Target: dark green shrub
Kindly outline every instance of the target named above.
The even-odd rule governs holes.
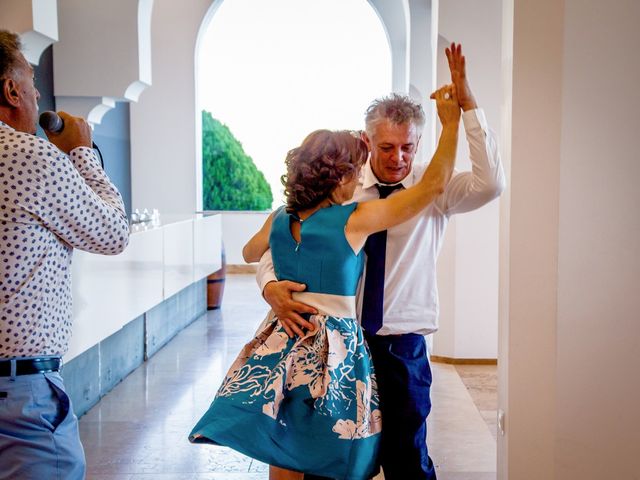
[[[257,169],[252,159],[244,151],[241,144],[233,135],[227,126],[212,117],[211,113],[203,110],[202,115],[203,199],[204,210],[270,210],[273,199],[271,188],[261,171]]]

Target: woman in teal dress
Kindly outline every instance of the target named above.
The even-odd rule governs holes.
[[[350,132],[315,131],[297,148],[291,150],[286,158],[287,174],[283,178],[287,205],[276,210],[244,248],[246,261],[256,261],[270,247],[278,280],[291,280],[306,284],[306,291],[296,294],[299,300],[317,309],[318,314],[309,316],[308,321],[314,327],[291,337],[271,311],[259,328],[255,336],[243,349],[231,367],[211,406],[194,428],[189,437],[191,442],[225,445],[271,465],[270,479],[301,479],[304,473],[346,480],[367,480],[376,472],[377,452],[382,425],[373,367],[361,328],[356,320],[356,290],[363,267],[363,247],[368,235],[402,223],[417,214],[443,191],[453,171],[460,113],[453,86],[446,86],[434,93],[443,129],[435,155],[420,182],[385,199],[341,205],[351,198],[357,185],[360,169],[367,157],[366,144]]]

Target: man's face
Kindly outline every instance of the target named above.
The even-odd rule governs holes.
[[[365,140],[370,150],[371,155],[370,159],[373,172],[382,183],[396,183],[402,181],[410,172],[420,138],[418,128],[413,123],[395,124],[383,119],[374,127],[371,137],[365,136]]]
[[[18,62],[10,76],[15,83],[16,94],[18,98],[17,112],[18,122],[15,129],[28,133],[35,134],[38,118],[38,102],[40,95],[34,84],[34,70],[21,54]]]

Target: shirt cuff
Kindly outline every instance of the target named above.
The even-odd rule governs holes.
[[[278,281],[276,276],[272,274],[265,273],[259,278],[257,278],[258,285],[260,289],[260,293],[261,291],[262,295],[267,284],[273,281]]]
[[[470,110],[462,112],[462,117],[465,129],[466,130],[473,130],[474,128],[478,128],[482,129],[485,133],[489,131],[488,125],[484,111],[480,108]]]

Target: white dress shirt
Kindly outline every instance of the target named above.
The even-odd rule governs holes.
[[[386,252],[383,325],[377,334],[382,335],[413,333],[425,335],[437,331],[439,309],[436,276],[436,263],[450,215],[477,209],[500,195],[505,186],[505,178],[498,151],[495,135],[488,127],[484,113],[481,109],[463,112],[462,117],[470,152],[472,171],[455,173],[444,192],[420,214],[404,223],[388,229]],[[378,182],[368,161],[364,166],[359,183],[352,200],[359,202],[378,198],[378,192],[375,186]],[[263,257],[258,268],[257,282],[262,290],[267,283],[276,279],[269,251]],[[400,183],[407,189],[419,181],[428,165],[414,165],[411,172]],[[361,280],[357,298],[359,313],[362,306],[362,290],[365,282]]]
[[[101,254],[117,254],[127,246],[129,235],[129,226],[121,196],[102,169],[94,151],[86,147],[75,148],[68,156],[44,139],[16,130],[0,121],[0,358],[53,355],[63,355],[67,350],[72,327],[71,260],[73,248]]]

